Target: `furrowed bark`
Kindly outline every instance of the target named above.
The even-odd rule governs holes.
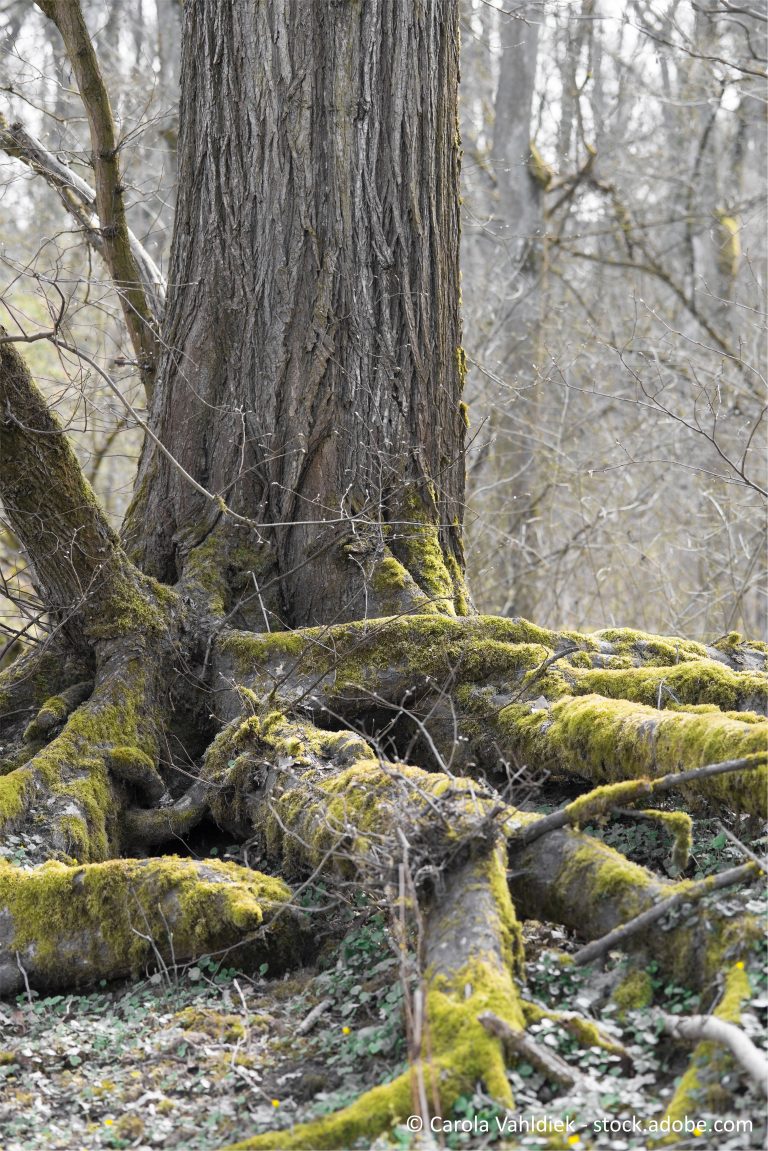
[[[435,1],[413,6],[394,0],[370,0],[358,5],[256,5],[202,0],[185,6],[179,194],[171,266],[165,337],[169,351],[162,364],[154,413],[157,434],[190,474],[256,523],[256,531],[241,534],[239,568],[279,591],[276,604],[266,603],[271,627],[415,610],[466,611],[461,540],[463,484],[458,244],[456,97],[458,34],[456,6]],[[174,584],[184,567],[189,548],[204,541],[217,519],[150,444],[145,447],[136,497],[125,528],[131,554],[147,573]],[[263,612],[254,596],[247,626],[264,627]]]

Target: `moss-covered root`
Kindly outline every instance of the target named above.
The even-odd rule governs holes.
[[[750,713],[734,714],[708,705],[681,710],[661,710],[632,702],[589,695],[578,697],[566,696],[544,709],[532,710],[529,705],[512,704],[500,711],[498,722],[506,744],[528,765],[552,768],[574,774],[598,784],[645,777],[650,778],[728,760],[761,755],[762,767],[693,781],[684,789],[693,798],[701,794],[720,806],[757,815],[765,815],[768,784],[766,753],[768,746],[768,722]]]
[[[86,663],[75,658],[62,645],[51,639],[48,644],[28,650],[0,671],[0,742],[7,748],[9,744],[21,739],[24,731],[46,700],[57,696],[78,682],[82,682],[88,677],[89,669]]]
[[[432,773],[411,765],[381,760],[364,738],[350,731],[328,732],[275,712],[232,724],[213,744],[204,763],[203,778],[211,786],[210,807],[215,820],[235,834],[258,834],[262,848],[288,876],[317,868],[380,885],[399,859],[398,827],[407,835],[413,857],[435,868],[453,859],[462,846],[486,844],[495,834],[492,823],[504,804],[470,780]]]
[[[691,1057],[688,1068],[677,1084],[673,1097],[667,1108],[664,1118],[670,1120],[670,1129],[676,1120],[695,1115],[703,1108],[707,1111],[722,1112],[732,1104],[731,1096],[723,1086],[723,1080],[727,1072],[733,1069],[734,1063],[732,1055],[724,1048],[711,1042],[701,1042],[696,1047]],[[726,975],[724,991],[721,999],[713,1014],[716,1018],[729,1023],[739,1024],[742,1004],[750,997],[751,987],[743,963],[739,961],[732,965]],[[656,1141],[654,1145],[673,1143],[679,1140],[679,1135],[672,1133]]]
[[[497,767],[500,748],[534,768],[574,773],[600,784],[632,776],[652,776],[765,751],[768,741],[768,723],[748,708],[766,709],[768,678],[763,670],[737,671],[710,657],[703,646],[651,637],[623,642],[618,632],[612,641],[578,633],[549,631],[523,621],[484,617],[452,618],[438,613],[367,621],[267,635],[227,631],[215,645],[213,660],[219,680],[244,684],[263,699],[276,687],[282,700],[301,699],[302,705],[358,724],[383,704],[405,711],[428,723],[432,747],[419,749],[423,761],[435,767],[435,746],[457,773],[465,762]],[[765,772],[691,783],[690,790],[733,808],[759,811],[766,788]],[[236,691],[218,700],[228,719],[242,710]],[[633,666],[634,659],[655,660],[657,664]]]
[[[165,857],[157,859],[117,860],[78,867],[52,862],[28,871],[0,861],[0,996],[15,993],[26,986],[45,991],[137,974],[148,967],[171,967],[226,948],[238,947],[237,962],[256,965],[266,960],[274,970],[297,956],[297,920],[287,907],[291,891],[280,881],[232,864]]]
[[[24,740],[29,743],[46,740],[55,729],[62,726],[71,713],[90,696],[94,684],[89,680],[83,680],[45,699],[34,718],[27,726],[24,732]]]
[[[564,924],[587,940],[598,939],[666,898],[691,886],[690,882],[672,883],[661,879],[598,840],[570,829],[559,829],[518,850],[510,840],[511,888],[513,898],[521,914]],[[686,986],[705,986],[717,976],[725,959],[761,936],[761,926],[752,916],[728,917],[700,903],[696,915],[680,923],[674,931],[658,929],[631,936],[626,942],[626,949],[655,958],[669,975]],[[518,812],[517,823],[534,818]]]
[[[439,1105],[439,1114],[447,1116],[459,1095],[479,1085],[506,1107],[513,1105],[501,1043],[486,1032],[477,1017],[490,1010],[518,1032],[524,1029],[523,1012],[511,970],[521,959],[519,929],[506,885],[506,861],[503,849],[496,847],[451,873],[440,898],[428,913],[425,934],[427,969],[426,1024],[420,1050],[410,1069],[391,1083],[366,1092],[346,1109],[314,1122],[253,1137],[233,1146],[226,1151],[255,1151],[259,1149],[341,1149],[351,1147],[360,1139],[370,1141],[403,1121],[418,1108],[414,1100],[422,1097],[428,1107]]]
[[[38,836],[42,835],[51,853],[60,852],[81,862],[95,862],[109,858],[121,848],[124,831],[119,817],[130,796],[155,799],[165,790],[154,767],[158,753],[153,708],[153,680],[145,660],[137,656],[119,657],[107,662],[93,695],[70,714],[59,734],[32,756],[27,763],[0,778],[0,831],[17,828],[27,823]]]

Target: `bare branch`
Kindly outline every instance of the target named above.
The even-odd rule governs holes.
[[[119,157],[120,146],[109,98],[79,0],[70,0],[65,5],[49,0],[37,0],[38,6],[60,31],[73,69],[89,123],[96,183],[96,198],[104,256],[119,294],[124,317],[148,398],[152,395],[158,359],[158,335],[152,309],[148,301],[139,268],[132,249],[126,217]]]
[[[107,260],[107,253],[96,210],[96,193],[76,172],[52,153],[20,123],[9,124],[0,113],[0,147],[10,156],[19,160],[44,179],[58,194],[64,206],[77,222],[88,242],[101,257]],[[132,230],[128,229],[130,248],[138,270],[142,286],[155,323],[159,325],[165,303],[166,283],[162,272]]]
[[[621,945],[630,937],[636,934],[683,904],[695,902],[718,890],[744,882],[754,880],[759,871],[751,862],[709,877],[681,890],[611,931],[601,938],[593,941],[575,953],[572,957],[574,965],[586,965]]]
[[[768,1061],[742,1029],[732,1023],[714,1016],[697,1015],[684,1018],[662,1013],[660,1017],[665,1032],[674,1038],[692,1042],[709,1041],[726,1046],[734,1057],[755,1083],[762,1094],[768,1098]]]

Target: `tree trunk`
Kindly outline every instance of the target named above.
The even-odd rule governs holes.
[[[281,594],[268,598],[278,618],[295,625],[381,614],[382,609],[429,603],[451,613],[461,593],[463,480],[462,360],[459,313],[456,93],[459,70],[456,5],[439,0],[421,5],[375,0],[362,4],[226,4],[202,0],[186,6],[181,82],[180,177],[163,360],[152,419],[160,439],[193,477],[253,521],[254,529],[237,531],[237,543],[250,561],[231,562],[234,582],[244,567]],[[188,551],[208,537],[221,510],[205,501],[148,443],[127,534],[133,554],[146,572],[173,583],[183,572]]]
[[[226,949],[248,970],[301,962],[317,948],[311,906],[292,916],[309,881],[356,889],[408,925],[392,942],[419,975],[420,1027],[409,1034],[409,1069],[316,1123],[246,1139],[242,1147],[345,1147],[388,1130],[419,1105],[427,1120],[482,1088],[507,1110],[513,1105],[506,1064],[536,1048],[523,1029],[546,1012],[522,999],[523,945],[516,909],[569,926],[591,940],[690,890],[641,868],[580,830],[580,825],[684,782],[689,800],[752,813],[765,809],[766,647],[730,634],[710,646],[619,629],[589,634],[549,631],[519,619],[464,618],[461,541],[463,433],[457,275],[456,8],[449,0],[261,3],[189,0],[185,6],[180,193],[163,360],[125,544],[112,532],[59,426],[9,338],[0,339],[0,497],[29,560],[56,634],[0,674],[0,835],[37,852],[26,867],[0,863],[0,995],[108,979]],[[710,907],[701,932],[675,922],[668,933],[630,933],[627,944],[691,987],[710,987],[726,963],[751,961],[757,925],[747,912],[734,919]],[[246,848],[254,842],[285,882],[234,863],[143,857],[150,847],[169,850],[206,818]],[[510,799],[509,762],[586,780],[590,789],[549,824]],[[690,820],[685,812],[644,811],[672,831],[681,868],[690,847]],[[585,1045],[597,1043],[594,1022],[570,1018]]]
[[[494,191],[487,209],[490,221],[482,237],[495,270],[490,286],[485,272],[465,290],[481,298],[468,304],[480,315],[486,310],[489,290],[495,296],[497,321],[483,348],[483,358],[493,376],[504,385],[489,397],[487,383],[477,400],[481,410],[491,408],[486,434],[490,441],[470,468],[470,493],[483,492],[484,522],[473,529],[470,553],[473,587],[480,601],[503,614],[530,614],[535,604],[534,581],[520,577],[530,565],[537,487],[542,483],[537,465],[540,429],[540,406],[536,384],[542,298],[543,254],[543,190],[550,177],[531,139],[541,7],[537,4],[522,4],[500,22],[502,46],[494,105],[493,142],[490,159]]]

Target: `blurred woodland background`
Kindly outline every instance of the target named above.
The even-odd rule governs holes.
[[[765,633],[766,365],[766,219],[768,6],[764,0],[462,0],[463,306],[470,438],[466,527],[471,588],[480,611],[531,617],[543,626],[589,628],[619,624],[713,640],[735,629],[757,638]],[[88,212],[18,156],[33,136],[49,157],[93,185],[88,129],[75,85],[56,80],[69,71],[55,27],[27,0],[0,1],[0,296],[2,325],[33,340],[25,350],[31,369],[65,422],[89,477],[117,527],[130,497],[141,433],[87,362],[33,337],[52,328],[109,371],[140,415],[144,398],[114,289],[80,226]],[[120,129],[131,228],[162,270],[167,266],[174,206],[181,6],[176,0],[83,0]],[[45,629],[45,618],[25,575],[25,562],[11,533],[0,525],[0,661]]]

